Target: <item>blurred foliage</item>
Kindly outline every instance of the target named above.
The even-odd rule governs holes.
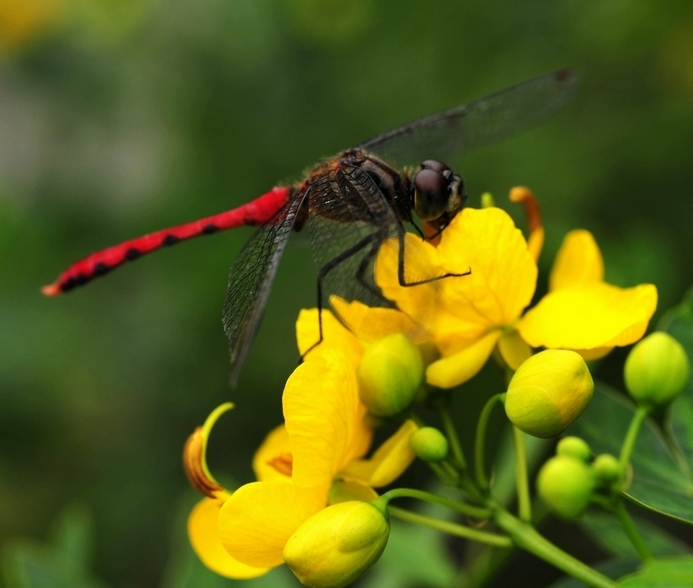
[[[171,0],[0,0],[0,440],[0,544],[12,536],[42,537],[66,504],[88,504],[97,528],[92,571],[110,586],[159,586],[167,564],[176,505],[188,491],[179,461],[183,440],[214,406],[230,397],[239,405],[232,421],[215,431],[210,450],[211,468],[245,481],[251,477],[250,457],[267,430],[281,420],[279,398],[284,381],[297,361],[292,327],[299,308],[314,305],[314,272],[304,240],[290,247],[281,266],[262,329],[237,390],[229,390],[226,346],[219,319],[229,264],[251,232],[247,229],[199,240],[143,260],[68,296],[48,300],[38,291],[72,260],[125,238],[230,208],[300,173],[317,160],[398,124],[481,96],[556,67],[574,66],[584,81],[572,106],[541,128],[468,155],[458,165],[467,180],[473,206],[486,189],[502,204],[511,185],[529,185],[541,199],[548,241],[542,263],[547,270],[566,230],[577,227],[592,229],[606,256],[608,281],[622,285],[654,281],[660,290],[660,308],[670,307],[693,281],[691,187],[693,183],[693,5],[687,0],[540,1],[531,3],[398,0]],[[455,402],[461,423],[473,423],[486,391],[498,388],[492,373],[483,373]],[[615,385],[620,384],[619,352],[603,362],[598,376]],[[222,462],[215,449],[233,447],[234,460]]]

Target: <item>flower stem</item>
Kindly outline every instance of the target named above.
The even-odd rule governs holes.
[[[628,466],[640,429],[645,419],[651,410],[647,407],[639,406],[634,414],[623,442],[620,454],[619,462],[624,472]]]
[[[523,432],[518,429],[517,427],[513,426],[513,433],[514,439],[516,468],[519,518],[523,521],[527,522],[531,522],[531,501],[529,488],[528,475],[527,459]]]
[[[489,485],[485,472],[485,441],[486,431],[491,413],[496,404],[504,398],[504,393],[500,393],[495,395],[488,399],[481,412],[477,426],[475,442],[475,473],[477,484],[482,490],[489,490]]]
[[[617,498],[614,505],[614,511],[618,519],[622,526],[624,531],[638,553],[639,557],[645,562],[653,560],[653,556],[649,548],[643,539],[634,522],[623,503],[623,499]]]
[[[462,472],[467,470],[467,464],[457,432],[448,407],[446,406],[440,406],[440,412],[445,432],[450,443],[450,447],[456,464]]]
[[[484,543],[498,547],[508,547],[512,546],[512,541],[507,537],[474,529],[457,524],[428,517],[395,507],[388,506],[388,511],[397,518],[402,520],[435,529],[448,534]]]
[[[539,534],[531,524],[521,521],[503,509],[499,507],[494,514],[494,519],[497,525],[507,532],[516,545],[550,563],[559,569],[590,586],[594,588],[617,588],[617,583],[568,554]]]
[[[466,515],[479,519],[488,519],[491,515],[491,510],[487,508],[470,505],[420,490],[404,488],[399,488],[388,491],[379,498],[388,502],[393,499],[398,498],[407,497],[441,505]]]

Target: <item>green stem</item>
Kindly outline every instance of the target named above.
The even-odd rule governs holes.
[[[474,529],[457,524],[428,517],[395,507],[388,506],[388,510],[392,516],[402,520],[431,528],[452,535],[484,543],[498,547],[508,547],[512,546],[512,541],[507,537]]]
[[[621,449],[619,462],[624,472],[628,466],[641,426],[648,415],[650,411],[650,408],[639,406],[634,414],[623,442],[623,444]]]
[[[477,426],[475,442],[475,473],[477,484],[482,490],[489,490],[489,484],[485,472],[485,437],[489,419],[494,407],[504,397],[504,393],[493,395],[483,407]]]
[[[615,502],[614,507],[614,511],[628,538],[631,542],[638,553],[639,557],[645,562],[653,560],[654,558],[648,546],[644,541],[626,508],[622,501],[619,497]]]
[[[617,583],[568,554],[539,534],[533,526],[518,519],[506,511],[500,508],[494,512],[494,519],[497,525],[507,532],[516,545],[554,565],[555,567],[594,588],[617,588]]]
[[[531,503],[528,476],[527,458],[524,439],[524,434],[517,427],[513,426],[515,453],[516,469],[519,517],[522,521],[531,522]]]
[[[441,496],[420,490],[403,488],[398,488],[389,491],[383,494],[379,499],[388,502],[393,499],[404,497],[412,498],[444,506],[460,513],[479,519],[489,519],[492,513],[490,509],[466,504]]]
[[[460,441],[449,410],[449,407],[445,406],[440,406],[440,412],[444,429],[450,444],[451,451],[457,465],[461,471],[465,471],[467,468],[467,464]]]

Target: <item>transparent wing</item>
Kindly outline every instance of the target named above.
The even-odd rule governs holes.
[[[578,76],[570,70],[564,69],[549,73],[513,86],[485,98],[426,117],[375,137],[356,146],[373,153],[398,166],[415,165],[426,159],[436,159],[451,163],[464,152],[495,141],[537,124],[549,117],[569,102],[578,83]]]
[[[232,384],[236,383],[239,374],[258,329],[276,271],[306,194],[292,199],[274,217],[257,231],[245,245],[230,268],[227,292],[222,311],[222,321],[229,343],[232,368],[230,379]]]

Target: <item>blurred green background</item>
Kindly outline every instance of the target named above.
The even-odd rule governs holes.
[[[180,454],[185,438],[216,405],[231,398],[238,409],[218,423],[209,458],[214,471],[241,482],[251,479],[250,457],[268,429],[281,421],[280,396],[284,381],[298,361],[292,328],[299,308],[314,306],[314,269],[304,240],[286,251],[261,330],[237,389],[228,388],[228,351],[219,319],[229,265],[251,232],[245,229],[201,239],[144,259],[65,297],[43,298],[39,290],[73,260],[120,240],[231,208],[287,180],[297,179],[306,166],[372,135],[421,116],[465,102],[558,67],[572,66],[583,79],[575,101],[547,125],[465,156],[456,166],[466,176],[471,206],[478,205],[481,192],[490,190],[504,207],[512,185],[529,185],[540,198],[548,234],[542,264],[547,269],[565,231],[579,226],[592,229],[605,254],[608,280],[621,286],[653,281],[660,291],[660,310],[674,304],[693,281],[693,4],[688,0],[482,1],[362,0],[0,0],[0,543],[18,535],[43,540],[56,517],[69,505],[82,504],[95,524],[93,572],[109,585],[123,587],[158,586],[176,563],[170,546],[182,537],[181,516],[195,499],[181,470]],[[470,425],[488,388],[480,384],[464,391],[457,407],[462,422]],[[617,355],[603,365],[602,377],[618,384]]]

